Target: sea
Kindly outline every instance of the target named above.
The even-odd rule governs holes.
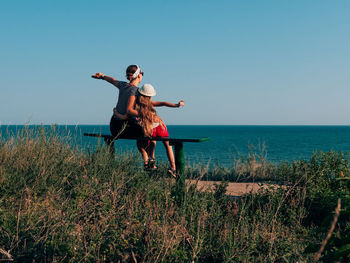
[[[350,151],[350,126],[278,126],[230,125],[169,125],[168,130],[171,138],[199,138],[210,137],[209,141],[198,143],[184,143],[185,160],[187,164],[199,164],[212,166],[233,167],[234,161],[240,158],[246,158],[253,155],[258,158],[262,158],[275,163],[305,159],[310,159],[313,153],[319,151],[327,152],[333,150],[346,152]],[[45,134],[49,134],[53,132],[57,135],[67,139],[84,151],[93,151],[98,144],[103,144],[103,141],[96,138],[89,137],[85,137],[83,133],[94,133],[109,134],[109,125],[30,125],[26,126],[20,125],[1,125],[0,130],[1,140],[6,141],[12,136],[23,136],[23,129],[32,130],[45,130]],[[137,153],[136,144],[134,140],[118,140],[116,143],[116,152],[121,154],[133,152]],[[166,161],[166,154],[163,146],[161,142],[157,142],[156,153],[156,158],[162,160]]]

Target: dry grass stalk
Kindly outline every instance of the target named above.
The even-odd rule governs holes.
[[[13,261],[13,259],[11,255],[6,251],[4,249],[0,248],[0,253],[1,253],[7,257],[8,258],[4,260],[8,261]],[[0,260],[1,262],[1,258]]]
[[[340,212],[341,206],[341,200],[339,197],[337,204],[337,208],[336,206],[334,218],[328,233],[324,241],[323,241],[319,251],[317,251],[319,252],[315,255],[314,260],[316,263],[320,258],[324,250],[326,245],[327,245],[329,239],[330,239],[333,232],[335,228],[336,223],[337,223]]]

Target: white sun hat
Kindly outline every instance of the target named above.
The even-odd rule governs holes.
[[[140,89],[139,87],[138,92],[143,95],[146,96],[151,97],[156,95],[156,92],[154,88],[151,84],[144,84]]]

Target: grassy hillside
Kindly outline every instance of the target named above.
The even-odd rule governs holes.
[[[215,262],[312,262],[317,255],[324,262],[345,262],[350,259],[350,203],[349,156],[338,152],[315,153],[310,159],[275,165],[251,156],[237,161],[231,169],[217,167],[210,171],[200,166],[186,169],[187,176],[211,177],[238,180],[242,178],[253,180],[259,179],[279,181],[289,187],[273,191],[263,190],[256,194],[249,194],[237,200],[225,195],[226,183],[218,184],[214,193],[199,193],[193,185],[187,189],[185,201],[180,205],[175,201],[176,181],[167,178],[164,164],[157,173],[149,174],[143,171],[138,156],[127,154],[111,156],[102,146],[93,153],[83,153],[69,144],[69,140],[60,138],[54,135],[46,136],[43,130],[35,134],[24,131],[20,136],[0,141],[0,259],[12,259],[18,262]],[[335,214],[338,199],[342,208]],[[319,251],[323,241],[326,242],[323,251]],[[333,221],[334,229],[328,233]]]

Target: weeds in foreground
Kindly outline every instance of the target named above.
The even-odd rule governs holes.
[[[345,153],[315,153],[310,159],[275,165],[251,156],[237,164],[231,171],[254,178],[262,177],[287,183],[288,187],[276,191],[262,190],[256,194],[252,193],[235,200],[225,195],[227,183],[218,184],[214,193],[198,192],[194,184],[187,189],[185,201],[180,208],[171,196],[176,182],[165,177],[166,169],[162,169],[156,174],[147,174],[140,167],[138,158],[131,154],[111,156],[105,148],[100,147],[93,153],[82,153],[55,135],[49,135],[40,133],[36,134],[24,133],[19,137],[0,142],[0,259],[13,259],[18,262],[208,262],[312,262],[323,241],[324,249],[319,258],[325,262],[346,262],[349,258],[350,231],[349,220],[350,201],[349,190],[349,158]],[[329,229],[334,218],[333,212],[339,198],[342,205],[334,228],[329,237]],[[208,170],[197,168],[203,178],[208,177]],[[189,176],[197,173],[192,170],[187,170]],[[218,177],[221,170],[217,168],[214,172]]]

